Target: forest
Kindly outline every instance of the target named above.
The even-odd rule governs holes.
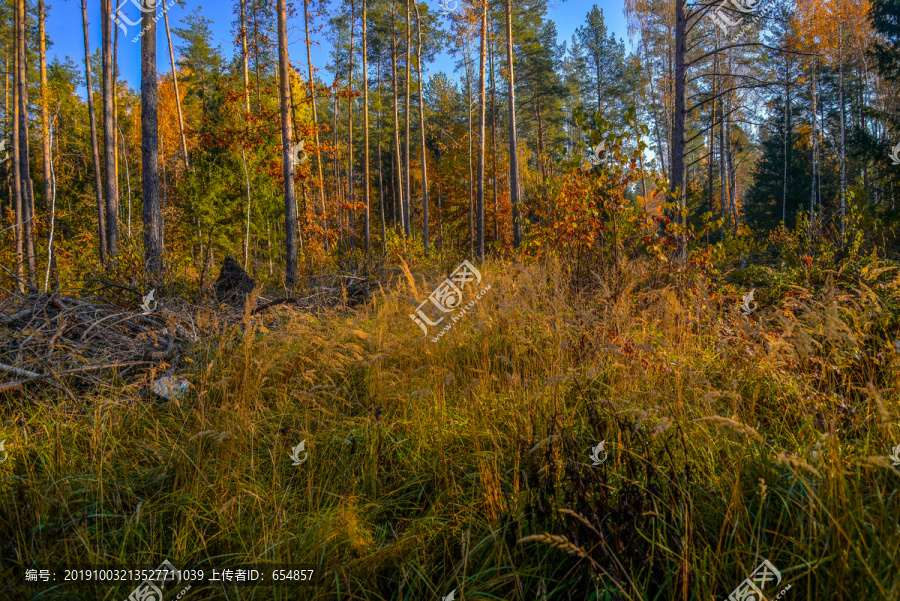
[[[186,0],[0,1],[0,36],[6,73],[0,132],[0,600],[259,600],[761,601],[900,599],[900,181],[900,0],[627,0],[600,5],[576,0],[235,0],[210,7]]]

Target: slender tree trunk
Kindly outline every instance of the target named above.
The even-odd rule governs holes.
[[[788,154],[789,132],[790,90],[788,80],[789,77],[787,56],[785,59],[785,94],[784,117],[783,148],[784,153],[783,188],[782,211],[782,217],[781,221],[782,225],[786,224],[786,213],[788,170]]]
[[[308,10],[309,0],[304,0],[304,17],[305,35],[308,63],[309,87],[311,98],[311,105],[313,121],[315,125],[316,164],[319,179],[318,184],[320,200],[321,222],[322,234],[324,238],[324,245],[327,252],[330,248],[330,244],[328,236],[326,202],[325,197],[323,169],[322,164],[319,137],[319,126],[317,114],[316,89],[313,66],[311,56],[311,41],[309,31],[309,21]]]
[[[840,163],[841,173],[840,205],[841,215],[841,244],[845,244],[846,225],[847,221],[846,184],[846,128],[845,105],[844,69],[843,52],[843,41],[841,41],[839,55],[839,86],[841,149]],[[841,38],[843,31],[843,23],[841,26]]]
[[[90,58],[91,54],[89,41],[86,0],[82,0],[83,35],[85,48],[85,66],[87,95],[92,147],[92,155],[94,170],[94,186],[97,208],[99,252],[101,264],[106,261],[106,236],[105,213],[97,133],[96,114],[94,104],[94,96]]]
[[[289,113],[290,107],[290,61],[288,49],[286,0],[277,0],[277,10],[279,53],[279,87],[282,145],[282,160],[284,181],[286,270],[285,281],[287,289],[293,288],[297,281],[297,201],[294,183],[293,162],[291,154],[292,126]]]
[[[349,221],[349,238],[351,246],[355,246],[355,208],[352,208],[355,203],[353,152],[353,119],[352,102],[354,39],[355,15],[355,4],[354,0],[350,0],[351,6],[351,14],[349,44],[348,48],[349,56],[348,97],[348,164],[348,197],[351,208],[348,215]]]
[[[423,88],[422,69],[422,42],[421,19],[418,4],[414,4],[416,13],[417,24],[418,46],[417,68],[420,140],[422,188],[423,192],[423,240],[424,256],[429,257],[429,209],[428,182],[425,137],[425,122]]]
[[[19,0],[15,1],[14,8],[14,18],[13,35],[14,39],[13,80],[12,170],[13,174],[15,224],[15,243],[17,287],[18,292],[24,293],[24,219],[25,201],[23,191],[22,175],[20,165],[20,112],[21,108],[19,80],[20,76],[19,63],[20,59],[19,46],[19,21],[20,17],[19,6]]]
[[[817,84],[816,80],[817,76],[815,64],[813,62],[811,81],[812,112],[811,127],[812,165],[810,206],[810,236],[815,227],[816,219],[816,197],[817,193],[816,178],[818,167],[818,142],[817,119]]]
[[[158,93],[157,70],[157,26],[154,12],[142,12],[142,27],[145,34],[141,38],[141,142],[142,172],[141,183],[143,203],[142,217],[144,229],[144,255],[145,269],[152,282],[161,282],[163,275],[164,240],[163,236],[164,226],[160,200],[159,181]]]
[[[58,292],[59,286],[59,282],[57,265],[54,245],[55,223],[55,212],[56,190],[55,174],[51,154],[50,159],[50,172],[51,186],[49,204],[50,226],[50,230],[48,238],[48,252],[49,260],[46,267],[44,285],[44,291],[48,292],[51,273],[53,276],[53,290]],[[52,130],[50,130],[50,139],[48,147],[52,153]]]
[[[471,70],[469,49],[467,46],[465,59],[466,83],[466,105],[468,132],[468,163],[469,173],[468,184],[470,233],[470,256],[475,257],[475,242],[476,238],[475,223],[475,199],[473,193],[473,183],[474,179],[473,168],[473,137],[471,87]]]
[[[247,39],[246,0],[240,0],[240,29],[242,65],[242,69],[244,84],[245,110],[248,115],[250,112],[249,83],[249,59]],[[168,34],[169,29],[167,20],[166,25]],[[171,37],[169,43],[171,49]]]
[[[244,242],[243,249],[243,267],[246,272],[248,265],[249,246],[250,226],[251,204],[250,185],[249,176],[247,168],[245,152],[244,148],[241,149],[242,157],[242,164],[245,177],[245,181],[247,196]]]
[[[116,259],[119,236],[118,225],[118,184],[116,176],[116,164],[114,109],[111,15],[111,5],[110,0],[101,0],[102,75],[103,109],[104,131],[103,130],[106,198],[106,231],[107,253],[109,261]]]
[[[380,209],[383,250],[386,250],[386,221],[384,201],[383,178],[382,149],[382,113],[383,99],[381,71],[381,54],[379,50],[377,65],[378,95],[378,155],[377,159],[378,163],[379,193],[379,205]]]
[[[404,203],[403,207],[405,227],[404,233],[407,240],[411,234],[411,198],[410,175],[410,109],[411,65],[411,23],[410,4],[411,0],[407,0],[406,5],[406,51],[405,74],[406,78],[405,87],[405,132],[404,155]]]
[[[119,137],[121,141],[123,153],[122,155],[125,162],[126,177],[127,195],[127,236],[130,238],[132,234],[131,224],[132,220],[132,198],[130,182],[130,169],[127,157],[127,148],[125,139],[120,126],[117,126]]]
[[[184,123],[179,90],[178,77],[175,61],[171,35],[166,4],[166,0],[159,0],[163,6],[164,20],[172,70],[176,106],[179,125],[179,129],[181,145],[184,161],[185,169],[190,171],[190,165],[185,133]],[[243,42],[244,46],[243,50],[245,86],[245,97],[247,104],[247,110],[249,113],[249,99],[246,86],[247,82],[246,57],[246,41],[244,38]],[[243,31],[243,0],[241,1],[242,20],[242,33]]]
[[[491,113],[492,153],[492,183],[493,205],[493,218],[494,240],[495,244],[499,244],[498,205],[497,176],[497,154],[496,135],[497,131],[496,114],[496,87],[494,63],[495,45],[494,36],[491,36],[490,45],[489,45],[491,89]]]
[[[28,70],[27,65],[27,17],[25,0],[18,0],[19,12],[19,60],[18,64],[19,80],[19,103],[20,107],[19,118],[19,165],[21,173],[21,180],[23,205],[24,247],[28,279],[32,285],[37,285],[37,273],[34,239],[35,220],[34,222],[35,208],[33,187],[30,171],[29,124],[29,97],[27,83]]]
[[[477,257],[483,263],[485,254],[484,241],[484,187],[485,165],[486,115],[486,95],[485,91],[486,71],[487,14],[487,0],[482,0],[481,5],[479,65],[479,122],[478,145],[477,222]]]
[[[409,228],[406,220],[404,208],[403,171],[402,162],[400,152],[399,129],[399,113],[398,108],[399,100],[397,76],[396,28],[395,23],[395,1],[392,0],[391,9],[391,45],[392,67],[393,90],[394,136],[394,148],[396,167],[397,189],[399,204],[399,212],[402,229],[404,233],[404,240],[408,235]],[[396,216],[394,226],[396,227]]]
[[[678,222],[682,224],[686,207],[685,164],[685,128],[686,70],[685,63],[686,41],[686,15],[685,0],[675,0],[675,43],[674,70],[675,86],[671,160],[670,189],[679,208]],[[683,236],[680,251],[683,259],[686,255],[686,240]]]
[[[38,26],[40,61],[41,116],[42,126],[42,152],[44,195],[44,201],[52,212],[51,194],[52,196],[51,167],[50,117],[48,103],[49,89],[47,77],[45,24],[45,7],[44,0],[38,0]],[[52,233],[48,239],[48,271],[52,266],[55,273],[55,255],[53,251]],[[50,271],[45,281],[44,289],[46,290]]]
[[[362,19],[362,32],[363,86],[363,110],[364,146],[364,170],[363,174],[364,180],[363,190],[365,203],[365,222],[364,226],[366,255],[369,256],[371,252],[370,231],[370,164],[369,135],[368,70],[368,62],[367,58],[368,46],[367,13],[367,0],[363,0]]]
[[[519,185],[515,99],[514,61],[511,12],[511,0],[506,0],[505,6],[506,18],[507,52],[508,78],[509,132],[509,152],[510,170],[509,174],[510,200],[512,207],[513,231],[513,241],[514,247],[518,247],[522,239],[522,226],[519,211],[520,192]]]

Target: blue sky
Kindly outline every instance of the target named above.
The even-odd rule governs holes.
[[[58,0],[48,8],[47,32],[54,45],[49,53],[63,60],[67,55],[79,66],[83,64],[83,47],[80,0]],[[570,0],[562,2],[551,2],[549,16],[556,24],[560,41],[569,40],[576,27],[583,24],[585,15],[595,3],[603,10],[607,27],[628,44],[627,28],[623,13],[623,0]],[[181,18],[200,7],[203,15],[212,22],[213,36],[227,58],[232,55],[232,0],[205,3],[186,0],[184,9],[175,4],[169,10],[170,27],[180,27]],[[128,82],[131,87],[138,88],[140,81],[140,43],[131,41],[140,29],[128,26],[128,36],[119,34],[119,59],[120,77]],[[305,49],[302,43],[302,11],[298,11],[299,16],[289,21],[290,35],[289,52],[296,65],[305,65]],[[100,45],[100,29],[99,0],[88,0],[89,33],[92,51]],[[160,72],[168,72],[170,63],[163,24],[161,19],[158,30],[158,68]],[[313,63],[321,70],[328,61],[329,46],[324,40],[321,46],[313,48]],[[435,63],[426,66],[430,74],[441,70],[452,74],[453,61],[444,54]],[[141,0],[125,0],[125,14],[135,22],[140,14],[136,4]],[[428,0],[435,12],[439,11],[439,0]],[[172,38],[176,47],[180,44],[178,38]],[[113,0],[114,8],[119,0]]]

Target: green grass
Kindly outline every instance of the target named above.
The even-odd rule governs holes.
[[[312,599],[437,601],[456,588],[456,599],[563,600],[721,600],[766,558],[782,573],[782,582],[764,589],[770,599],[791,583],[783,599],[900,599],[900,473],[886,457],[900,441],[896,310],[900,287],[895,270],[859,276],[858,284],[805,287],[798,306],[773,298],[748,319],[736,312],[741,295],[712,281],[650,289],[637,263],[619,295],[595,291],[571,294],[559,268],[494,262],[482,270],[492,289],[437,345],[425,340],[408,315],[435,283],[410,274],[357,311],[314,316],[273,309],[236,327],[222,328],[208,315],[196,315],[205,342],[183,351],[182,372],[193,386],[181,402],[140,400],[141,383],[112,383],[91,393],[86,417],[53,389],[1,395],[8,460],[0,465],[0,562],[5,570],[87,563],[121,568],[170,560],[180,569],[259,561],[315,565],[322,578],[316,588],[191,589],[183,599]],[[57,597],[5,579],[3,599],[125,599],[136,583],[85,586]],[[598,468],[590,466],[589,449],[604,439],[610,458]],[[309,458],[298,468],[287,455],[304,438]]]

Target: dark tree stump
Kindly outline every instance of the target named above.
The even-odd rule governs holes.
[[[216,297],[219,302],[233,302],[238,301],[243,302],[246,295],[250,295],[256,286],[256,282],[241,267],[233,257],[229,255],[225,258],[219,275],[214,286]]]

